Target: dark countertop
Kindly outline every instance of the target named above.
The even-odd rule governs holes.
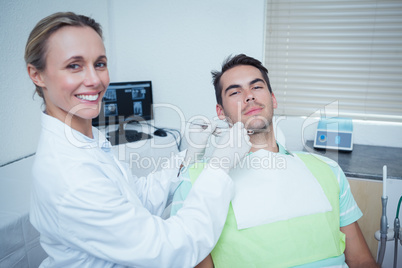
[[[354,144],[353,147],[353,151],[349,152],[326,149],[317,149],[313,148],[313,141],[307,141],[306,146],[303,151],[307,151],[321,155],[322,155],[338,162],[347,177],[363,178],[377,180],[382,180],[383,166],[387,164],[387,177],[393,179],[398,179],[402,180],[402,148]]]

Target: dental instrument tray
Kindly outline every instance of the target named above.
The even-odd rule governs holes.
[[[325,149],[330,149],[346,151],[353,151],[353,124],[351,119],[349,118],[331,117],[333,118],[322,118],[318,123],[317,129],[315,135],[314,144],[314,148]]]

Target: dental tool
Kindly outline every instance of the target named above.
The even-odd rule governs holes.
[[[217,126],[216,130],[211,135],[218,136],[224,131],[229,131],[233,124],[227,122],[228,126]],[[204,129],[208,128],[211,124],[206,122],[200,123],[202,122],[183,121],[185,122],[194,125],[200,126]],[[255,133],[255,131],[253,130],[247,130],[247,134],[250,135],[256,134]],[[294,157],[294,154],[289,150],[287,150],[287,153],[293,157]]]
[[[221,126],[217,126],[216,130],[212,133],[212,134],[216,136],[220,134],[220,133],[225,131],[229,131],[231,126],[233,126],[232,124],[228,123],[229,126],[227,127]],[[187,121],[185,122],[189,123],[193,125],[196,125],[200,126],[205,129],[212,124],[207,123],[205,123],[191,122]],[[254,134],[255,133],[254,130],[247,130],[247,134],[250,135]]]

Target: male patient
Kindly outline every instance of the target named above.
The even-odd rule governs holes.
[[[225,226],[218,242],[211,254],[199,266],[208,267],[252,267],[377,267],[365,241],[357,222],[362,215],[350,191],[349,185],[342,170],[334,161],[308,153],[290,153],[281,144],[277,143],[272,123],[273,111],[278,105],[270,85],[267,69],[257,60],[242,54],[226,59],[221,70],[212,72],[217,102],[216,109],[219,119],[228,121],[229,125],[241,121],[248,130],[253,130],[249,140],[253,145],[249,154],[242,164],[231,171],[231,176],[235,184],[236,192],[231,204]],[[173,201],[172,214],[179,213],[180,200],[185,198],[193,182],[201,171],[203,165],[195,165],[186,172],[189,178],[177,191]]]

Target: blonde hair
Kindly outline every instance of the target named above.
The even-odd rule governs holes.
[[[86,16],[76,14],[72,12],[58,12],[44,18],[38,22],[31,32],[28,38],[25,49],[25,59],[26,65],[31,64],[40,72],[44,71],[46,68],[46,63],[47,41],[52,34],[61,28],[67,26],[86,27],[86,26],[90,27],[96,31],[103,40],[101,25],[93,19]],[[43,90],[40,86],[36,85],[36,93],[43,98]]]

